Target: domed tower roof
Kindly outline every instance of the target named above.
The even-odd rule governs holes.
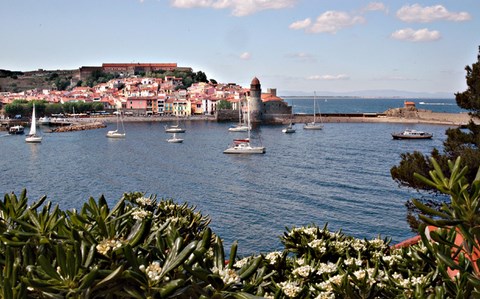
[[[259,79],[256,77],[254,77],[251,82],[251,85],[260,85]]]

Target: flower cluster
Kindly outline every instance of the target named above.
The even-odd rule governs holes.
[[[96,248],[99,253],[103,255],[107,256],[109,251],[114,250],[120,248],[123,244],[121,240],[115,239],[107,239],[109,240],[104,240],[97,245]]]
[[[132,212],[132,214],[133,218],[137,220],[141,220],[146,218],[150,216],[151,214],[152,213],[148,211],[140,208],[135,208]]]

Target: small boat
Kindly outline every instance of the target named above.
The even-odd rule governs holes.
[[[117,128],[116,130],[112,130],[107,132],[106,137],[111,138],[125,138],[126,136],[123,120],[120,115],[121,115],[121,113],[117,113]],[[121,124],[122,130],[122,132],[119,131],[119,124]]]
[[[249,104],[247,103],[247,138],[241,139],[234,139],[233,143],[234,144],[222,152],[225,154],[264,154],[265,152],[265,147],[263,146],[252,146],[250,142],[251,141],[250,134],[251,129],[250,122],[250,115]]]
[[[10,127],[8,131],[9,134],[16,135],[24,134],[24,127],[21,125],[17,125]]]
[[[313,118],[313,122],[305,123],[303,129],[308,130],[319,130],[323,129],[323,125],[320,123],[316,123],[316,93],[314,93],[314,103]],[[321,113],[320,115],[320,120],[321,118]]]
[[[296,131],[295,127],[294,129],[294,124],[290,123],[287,127],[283,128],[282,131],[284,133],[295,133]]]
[[[395,139],[431,139],[433,136],[433,134],[427,132],[410,129],[407,129],[403,132],[393,133],[391,134],[394,140]]]
[[[293,100],[292,103],[292,114],[290,120],[290,122],[288,126],[282,129],[283,134],[284,133],[289,133],[287,134],[293,133],[297,132],[296,131],[295,127],[294,129],[293,116]]]
[[[183,133],[187,130],[179,125],[178,117],[177,116],[177,121],[176,125],[169,125],[171,126],[165,125],[165,132],[170,133]]]
[[[241,124],[237,124],[237,125],[232,126],[227,129],[231,132],[246,132],[248,131],[248,127],[245,125]]]
[[[175,135],[177,134],[175,133],[173,133],[172,137],[168,139],[167,138],[167,142],[172,143],[181,143],[185,140],[181,138],[179,138]]]
[[[247,132],[249,128],[246,124],[242,123],[241,108],[241,104],[239,100],[237,109],[239,113],[239,120],[238,124],[231,126],[228,129],[228,131],[233,132]]]
[[[242,142],[236,144],[232,147],[227,148],[223,153],[228,154],[264,154],[265,152],[265,147],[261,146],[252,146],[251,147],[250,142]]]
[[[26,142],[29,143],[41,143],[42,139],[42,137],[37,135],[36,132],[36,123],[35,108],[35,104],[33,104],[32,120],[30,129],[29,133],[25,139]]]
[[[38,119],[40,125],[48,125],[46,126],[50,125],[51,121],[50,117],[44,116],[45,117],[40,117],[39,120]]]

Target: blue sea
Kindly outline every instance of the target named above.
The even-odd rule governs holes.
[[[434,112],[452,113],[467,112],[467,111],[459,108],[454,99],[406,99],[392,98],[386,99],[370,98],[366,98],[316,97],[317,108],[316,108],[318,114],[319,112],[323,113],[382,113],[389,109],[403,107],[405,101],[414,102],[417,109],[430,110]],[[291,105],[293,105],[293,113],[313,113],[313,97],[285,97],[284,99]]]
[[[409,198],[420,196],[415,192],[398,186],[390,177],[390,168],[400,162],[400,153],[418,151],[428,154],[435,147],[441,149],[448,126],[421,124],[355,123],[326,123],[322,131],[304,131],[299,124],[295,134],[281,133],[282,126],[269,125],[255,128],[252,139],[266,147],[266,154],[241,156],[222,154],[234,138],[244,137],[242,133],[234,133],[227,131],[230,124],[205,121],[185,121],[186,133],[182,135],[185,143],[173,144],[166,141],[169,136],[163,129],[164,123],[155,122],[137,123],[125,123],[126,139],[114,140],[104,137],[114,124],[102,129],[63,133],[45,133],[46,128],[39,127],[44,138],[41,144],[26,144],[23,136],[11,136],[0,131],[1,193],[19,192],[26,187],[31,202],[45,195],[63,209],[79,208],[91,197],[97,198],[103,194],[112,207],[124,192],[140,191],[163,198],[172,198],[179,203],[187,202],[212,219],[211,228],[223,239],[227,248],[235,240],[239,240],[239,254],[249,254],[282,249],[279,239],[287,227],[315,224],[322,226],[327,223],[331,230],[340,230],[358,238],[391,237],[394,244],[414,235],[407,226],[405,203]],[[390,107],[403,106],[403,100],[324,99],[320,106],[322,113],[345,112],[381,112]],[[391,133],[408,128],[430,131],[435,135],[432,140],[392,140]],[[420,106],[437,111],[461,111],[452,100],[432,100]],[[304,113],[311,113],[312,99],[293,99],[294,110]]]

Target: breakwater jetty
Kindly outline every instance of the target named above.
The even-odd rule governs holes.
[[[60,132],[66,132],[79,131],[97,129],[101,128],[105,128],[107,126],[102,122],[80,122],[78,123],[73,123],[67,126],[60,126],[53,129],[49,132],[55,133]]]

